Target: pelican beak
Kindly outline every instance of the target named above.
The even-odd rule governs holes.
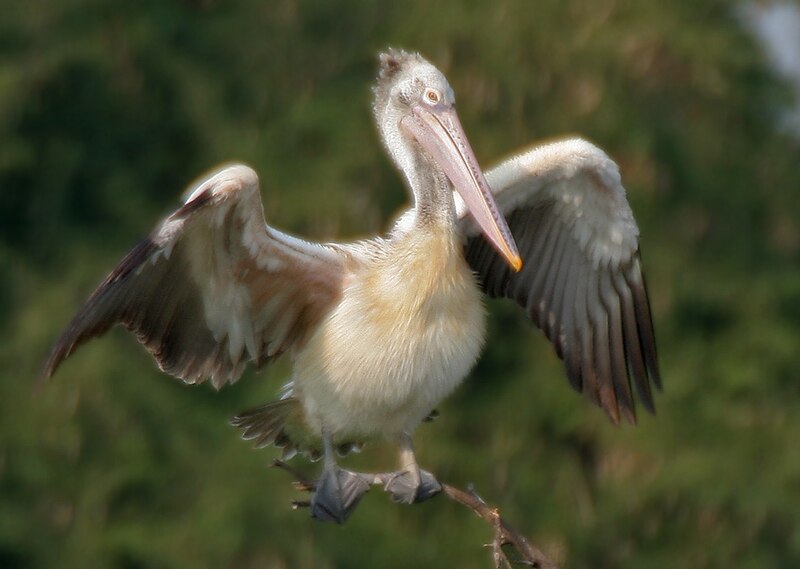
[[[433,107],[414,106],[412,114],[402,119],[401,126],[413,136],[444,171],[455,189],[464,200],[470,212],[491,244],[517,273],[523,265],[512,235],[470,146],[454,108],[450,105],[440,104]]]

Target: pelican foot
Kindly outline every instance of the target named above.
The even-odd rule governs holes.
[[[368,475],[356,473],[342,469],[336,466],[329,466],[324,469],[315,490],[310,502],[311,517],[321,521],[343,524],[352,513],[360,500],[369,489],[373,479]]]
[[[442,486],[434,476],[429,472],[423,470],[419,470],[419,477],[414,476],[411,471],[406,470],[393,473],[388,479],[384,488],[391,496],[393,501],[397,503],[409,504],[421,502],[429,499],[442,491]]]

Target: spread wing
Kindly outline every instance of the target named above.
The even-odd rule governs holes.
[[[49,378],[64,359],[86,340],[104,333],[117,322],[131,330],[154,357],[162,370],[189,383],[198,383],[210,378],[215,388],[237,380],[250,360],[259,366],[303,342],[307,334],[341,295],[344,263],[340,253],[331,248],[291,237],[265,225],[256,172],[244,165],[233,165],[216,173],[198,185],[183,206],[161,223],[149,237],[140,243],[113,270],[75,316],[52,350],[43,372]]]
[[[569,383],[603,408],[615,424],[621,414],[630,422],[635,423],[635,406],[631,386],[632,379],[640,400],[649,411],[654,411],[651,383],[661,388],[650,308],[641,263],[637,226],[625,196],[617,166],[600,149],[582,140],[569,140],[540,147],[505,161],[486,175],[514,236],[524,263],[520,273],[513,273],[483,238],[457,195],[460,229],[466,238],[465,255],[489,296],[515,299],[554,344],[558,356],[564,360]]]

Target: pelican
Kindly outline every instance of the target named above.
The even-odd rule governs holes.
[[[184,204],[127,254],[93,293],[54,346],[43,373],[48,379],[77,347],[119,323],[133,331],[164,372],[193,385],[209,380],[216,389],[237,380],[251,361],[258,369],[285,353],[293,360],[292,374],[279,399],[237,415],[231,422],[259,447],[273,444],[289,456],[299,451],[324,461],[310,508],[313,518],[343,523],[373,481],[368,475],[340,468],[335,456],[381,436],[398,444],[400,465],[384,487],[397,502],[413,503],[429,498],[442,489],[435,477],[418,466],[412,443],[413,430],[466,378],[482,350],[486,334],[484,296],[514,299],[553,344],[572,386],[602,408],[614,423],[636,420],[632,384],[643,407],[653,412],[652,386],[660,387],[651,313],[640,258],[637,228],[616,165],[602,150],[579,138],[531,149],[501,163],[484,176],[456,114],[454,93],[443,74],[418,54],[392,49],[380,56],[380,71],[374,91],[374,114],[385,149],[405,180],[413,202],[385,235],[347,243],[316,243],[290,236],[265,223],[257,174],[241,163],[221,169],[190,190]]]

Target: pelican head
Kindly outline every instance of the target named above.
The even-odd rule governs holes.
[[[421,192],[450,191],[450,187],[420,183],[422,178],[448,180],[463,199],[485,236],[515,271],[519,271],[522,264],[516,245],[466,137],[455,110],[455,97],[452,89],[442,73],[418,54],[395,50],[390,50],[380,56],[381,68],[375,91],[374,111],[380,133],[390,155],[407,178],[418,201]]]

